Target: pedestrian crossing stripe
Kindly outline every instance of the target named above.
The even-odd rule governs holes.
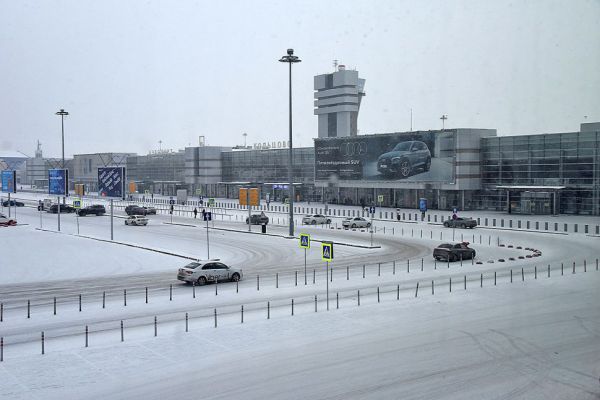
[[[310,248],[310,235],[308,234],[300,234],[300,240],[299,244],[300,248],[304,248],[306,249]]]
[[[332,261],[334,257],[333,256],[333,243],[322,243],[322,257],[323,261]]]

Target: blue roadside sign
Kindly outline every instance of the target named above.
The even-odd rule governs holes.
[[[204,212],[203,215],[203,220],[206,221],[211,221],[212,219],[212,212]]]
[[[375,214],[375,208],[374,206],[370,206],[369,209],[369,213],[371,214]]]

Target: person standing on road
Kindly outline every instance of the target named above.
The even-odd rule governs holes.
[[[193,212],[194,214],[194,216],[195,220],[197,218],[197,214],[198,212],[197,208],[194,208]]]

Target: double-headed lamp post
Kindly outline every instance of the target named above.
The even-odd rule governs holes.
[[[292,133],[292,64],[295,63],[301,62],[298,56],[293,56],[294,50],[292,49],[287,49],[287,55],[282,57],[279,61],[289,64],[289,139],[288,143],[289,147],[288,172],[289,184],[289,236],[294,237],[294,227],[293,212],[294,196],[293,173],[293,154],[292,150],[293,146]]]
[[[59,109],[61,110],[57,112],[54,114],[62,116],[61,117],[61,121],[62,147],[62,169],[65,169],[65,162],[64,141],[64,117],[70,114],[63,109]],[[63,197],[63,205],[66,201],[64,195]],[[68,183],[67,181],[67,185],[68,187]]]

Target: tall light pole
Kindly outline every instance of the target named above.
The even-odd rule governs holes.
[[[282,57],[279,61],[289,64],[289,144],[288,176],[289,180],[289,236],[294,237],[294,228],[293,211],[294,197],[293,174],[293,155],[292,148],[293,144],[292,137],[292,64],[297,63],[302,61],[298,57],[293,55],[294,51],[293,49],[287,49],[287,55]]]
[[[60,111],[56,112],[55,115],[60,115],[61,117],[61,128],[62,148],[62,169],[65,169],[65,162],[64,141],[64,117],[70,114],[63,109],[60,109]],[[63,196],[63,204],[67,203],[66,202],[65,196]],[[68,188],[68,181],[66,184]]]
[[[442,121],[442,130],[446,129],[445,128],[445,120],[449,119],[447,118],[449,117],[445,114],[440,117],[440,118]]]

